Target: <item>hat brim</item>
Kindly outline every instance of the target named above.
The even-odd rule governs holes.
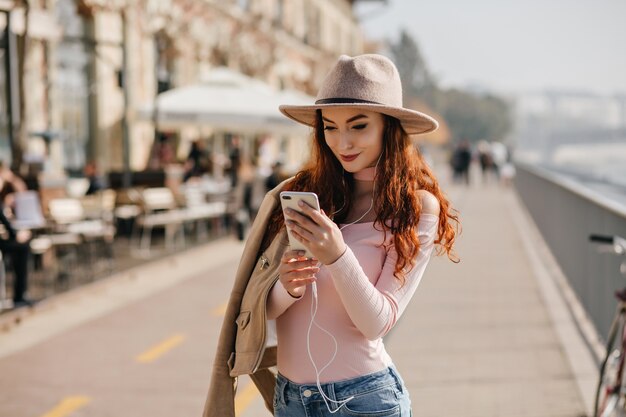
[[[382,105],[378,104],[362,103],[328,103],[330,104],[308,105],[283,105],[279,106],[279,110],[287,117],[297,122],[313,127],[315,124],[316,110],[326,108],[347,107],[381,113],[398,119],[407,134],[412,135],[428,133],[434,131],[438,128],[438,122],[432,117],[420,112],[413,110]]]

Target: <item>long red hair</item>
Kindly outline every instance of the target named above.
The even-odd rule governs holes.
[[[417,229],[421,211],[421,204],[417,190],[427,190],[436,197],[440,205],[438,232],[435,242],[439,256],[444,253],[454,262],[459,262],[452,248],[458,231],[459,221],[457,211],[453,209],[441,190],[435,176],[402,127],[398,119],[384,115],[385,123],[383,134],[383,154],[380,161],[375,180],[374,208],[376,213],[375,227],[391,233],[398,256],[394,272],[397,279],[404,283],[404,270],[413,266],[420,247]],[[334,213],[333,221],[338,224],[343,223],[353,204],[353,174],[345,171],[326,143],[321,115],[318,109],[313,136],[313,143],[311,157],[303,169],[297,173],[293,179],[286,184],[283,190],[304,191],[312,191],[318,195],[320,206],[327,214]],[[279,204],[271,215],[261,249],[267,248],[273,239],[284,226],[284,217]]]

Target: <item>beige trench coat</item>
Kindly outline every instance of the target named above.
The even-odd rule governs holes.
[[[288,238],[284,228],[263,253],[259,253],[261,243],[271,214],[279,202],[279,193],[286,181],[265,196],[248,236],[235,278],[218,341],[209,390],[207,396],[203,417],[235,417],[234,401],[238,375],[249,374],[262,396],[268,409],[273,411],[273,399],[276,376],[269,368],[276,365],[276,346],[266,347],[266,302],[269,291],[278,279],[277,269],[281,258],[288,245]]]

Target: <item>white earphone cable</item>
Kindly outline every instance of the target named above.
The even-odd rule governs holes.
[[[339,401],[329,398],[324,392],[321,386],[320,379],[321,374],[330,366],[336,357],[338,350],[338,343],[335,337],[328,331],[319,325],[315,319],[318,307],[318,298],[316,282],[311,283],[312,292],[311,315],[311,319],[307,331],[307,351],[310,361],[314,368],[316,375],[316,385],[329,412],[334,415],[339,409],[355,397],[351,395],[349,398]],[[311,331],[313,324],[322,331],[332,338],[334,345],[334,351],[330,360],[319,370],[314,360],[311,352],[310,341]],[[363,215],[356,220],[348,224],[341,226],[340,231],[362,220],[373,208],[375,191],[375,178],[374,180],[374,186],[372,190],[372,195],[370,207]],[[333,411],[329,405],[329,401],[339,406]],[[376,164],[375,169],[377,169],[382,153],[381,151]],[[321,267],[321,263],[318,263],[317,267]]]

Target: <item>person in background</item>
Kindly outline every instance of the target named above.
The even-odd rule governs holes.
[[[92,195],[105,188],[104,183],[101,177],[98,172],[96,165],[94,161],[89,161],[84,168],[84,173],[85,177],[89,180],[89,186],[85,194],[88,195]]]
[[[14,202],[14,193],[28,190],[26,184],[22,178],[17,175],[0,160],[0,204],[13,210]]]
[[[153,145],[149,162],[149,168],[152,170],[159,170],[163,169],[170,164],[176,162],[176,157],[173,142],[174,138],[170,133],[158,132]]]
[[[240,144],[240,138],[237,136],[233,136],[231,143],[231,149],[229,155],[230,166],[228,171],[230,176],[231,181],[231,185],[234,189],[238,185],[239,179],[240,170],[242,162],[242,158]]]
[[[13,301],[14,307],[19,307],[27,305],[31,305],[35,302],[26,297],[28,281],[28,263],[30,256],[30,246],[31,232],[28,230],[15,230],[5,214],[3,208],[0,212],[0,222],[4,228],[4,232],[0,237],[0,250],[5,260],[7,256],[11,257],[11,263],[13,267],[14,274],[13,297]]]
[[[203,171],[206,167],[205,161],[207,157],[207,153],[204,147],[204,143],[199,140],[194,140],[191,145],[190,151],[189,151],[185,165],[185,173],[183,181],[185,182],[189,179],[193,177],[201,176],[203,173]]]
[[[470,180],[469,171],[472,160],[469,142],[466,140],[462,140],[455,149],[452,156],[451,164],[453,171],[453,177],[456,182],[460,181],[468,185],[470,184]]]
[[[498,141],[493,141],[491,144],[491,152],[494,172],[495,172],[498,179],[500,179],[501,169],[508,160],[508,151],[505,145]]]
[[[489,181],[489,177],[490,173],[493,169],[493,163],[490,146],[487,141],[482,140],[478,144],[477,148],[478,152],[478,159],[481,167],[482,175],[482,181],[485,185]]]
[[[282,162],[278,161],[272,165],[272,170],[271,174],[267,177],[265,181],[266,191],[270,191],[280,184],[285,178],[281,171],[283,166]]]
[[[13,303],[15,307],[19,307],[27,305],[31,305],[35,302],[26,297],[28,281],[28,263],[30,255],[30,240],[33,234],[28,230],[15,230],[10,221],[7,215],[11,210],[13,205],[13,193],[28,190],[23,180],[9,169],[5,167],[2,161],[0,161],[0,223],[4,229],[0,235],[0,251],[5,259],[10,256],[14,272],[13,299]]]

